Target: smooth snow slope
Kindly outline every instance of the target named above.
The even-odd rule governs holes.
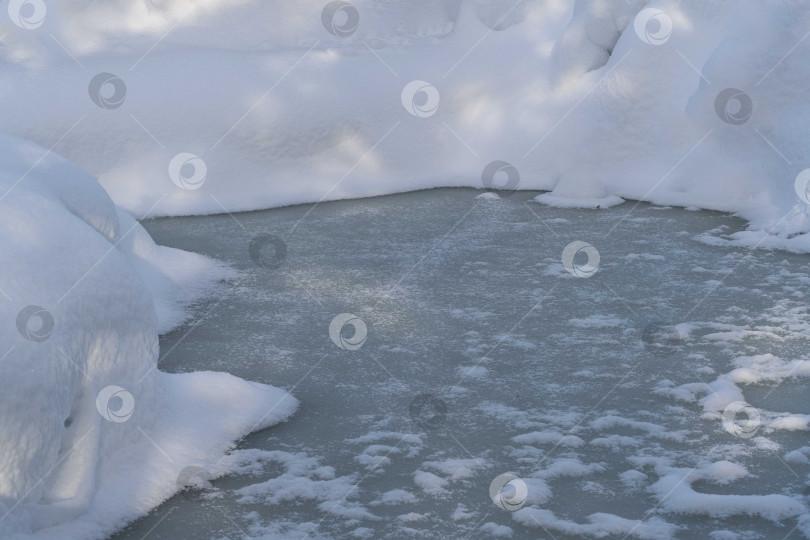
[[[183,306],[231,272],[205,257],[155,245],[144,229],[130,216],[117,208],[97,182],[76,166],[38,146],[4,134],[0,138],[0,276],[0,345],[0,538],[101,538],[152,508],[178,490],[178,474],[192,464],[218,473],[217,462],[236,440],[251,431],[285,420],[297,406],[296,400],[278,388],[244,381],[224,373],[165,374],[157,370],[158,334],[184,318]]]
[[[328,32],[322,22],[323,1],[242,0],[238,2],[174,0],[158,4],[144,0],[106,2],[72,0],[50,5],[40,27],[25,30],[9,22],[2,23],[2,114],[5,129],[56,149],[99,178],[117,204],[137,213],[153,208],[156,215],[215,213],[442,186],[483,186],[482,172],[491,161],[505,160],[519,172],[518,188],[554,190],[540,200],[552,204],[592,206],[617,203],[619,197],[737,212],[754,227],[781,235],[760,245],[806,251],[808,240],[790,235],[810,230],[806,205],[794,191],[794,178],[810,164],[806,91],[810,73],[806,58],[810,8],[805,1],[673,0],[636,1],[558,0],[495,1],[357,0],[357,31],[341,38]],[[192,190],[178,189],[167,172],[173,157],[185,151],[199,156],[206,165],[205,179]],[[89,83],[100,73],[112,73],[127,87],[124,95],[102,85],[114,108],[99,108],[88,95]],[[415,79],[432,85],[439,100],[420,113],[426,94],[401,95]],[[727,88],[745,102],[741,123],[728,121],[744,103],[723,93]],[[759,243],[762,237],[741,235],[735,242]]]

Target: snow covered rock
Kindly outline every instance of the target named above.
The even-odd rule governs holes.
[[[0,349],[0,538],[100,538],[146,512],[176,492],[178,474],[191,464],[215,471],[217,462],[242,435],[287,419],[298,403],[283,390],[242,380],[224,373],[165,374],[157,370],[158,334],[184,319],[183,305],[231,272],[205,257],[155,245],[144,229],[130,216],[117,208],[96,181],[76,166],[40,146],[0,134]]]
[[[591,173],[575,180],[568,176],[560,180],[552,192],[539,195],[533,200],[552,206],[563,208],[608,208],[623,203],[623,199],[614,195],[608,195],[598,178],[598,173]]]

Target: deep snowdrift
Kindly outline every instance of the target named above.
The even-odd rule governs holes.
[[[4,22],[2,110],[6,130],[55,148],[100,179],[118,205],[138,214],[154,207],[155,215],[232,211],[441,186],[483,186],[486,165],[501,159],[515,167],[518,188],[555,190],[543,203],[592,206],[617,203],[618,197],[738,212],[757,228],[782,235],[762,245],[807,249],[806,239],[788,235],[810,230],[805,204],[794,191],[794,179],[809,163],[806,90],[810,69],[804,59],[810,10],[802,0],[759,1],[704,0],[611,2],[550,0],[505,1],[356,1],[358,27],[330,33],[323,24],[324,1],[308,0],[291,4],[280,0],[131,2],[66,2],[49,7],[39,27],[26,29]],[[168,174],[170,161],[181,152],[199,156],[183,172],[192,181],[179,190]],[[420,112],[430,94],[436,101]],[[754,245],[759,238],[735,238]]]
[[[0,138],[0,252],[4,255],[0,276],[0,317],[5,321],[0,330],[0,459],[0,537],[100,538],[149,510],[177,491],[179,472],[192,465],[218,473],[217,462],[236,440],[248,432],[285,420],[297,406],[296,400],[278,388],[247,382],[224,373],[163,374],[156,369],[159,329],[166,330],[184,318],[183,305],[232,272],[205,257],[155,245],[147,233],[132,217],[117,208],[97,182],[74,165],[36,145],[3,134]]]

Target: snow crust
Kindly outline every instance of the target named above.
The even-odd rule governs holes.
[[[216,470],[218,460],[246,433],[284,421],[296,408],[298,402],[283,390],[242,380],[225,373],[166,374],[157,370],[159,331],[167,331],[187,317],[186,305],[233,273],[209,258],[155,245],[147,233],[129,214],[116,207],[98,183],[76,166],[41,147],[7,135],[0,135],[0,249],[3,256],[0,283],[3,299],[0,304],[2,356],[0,376],[0,538],[102,538],[151,509],[182,488],[181,473],[189,465],[212,471],[212,477],[227,471]]]

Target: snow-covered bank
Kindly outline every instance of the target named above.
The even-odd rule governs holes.
[[[157,371],[158,331],[169,329],[185,318],[184,306],[231,272],[209,258],[157,245],[134,219],[116,207],[98,183],[74,165],[39,146],[6,135],[0,136],[0,251],[4,255],[0,276],[0,344],[0,457],[0,537],[102,538],[177,492],[179,473],[190,465],[219,472],[216,462],[246,433],[287,419],[298,405],[295,399],[280,389],[213,372],[172,375]]]
[[[517,188],[555,190],[549,200],[573,204],[577,198],[617,201],[616,197],[737,212],[757,228],[786,236],[810,230],[806,206],[792,185],[798,173],[810,165],[805,91],[810,69],[804,61],[810,8],[799,0],[768,2],[665,0],[624,2],[527,0],[516,7],[510,1],[354,1],[359,24],[337,35],[324,27],[324,1],[248,1],[240,2],[175,0],[159,5],[141,0],[134,2],[65,2],[49,7],[41,26],[29,30],[4,22],[2,110],[5,130],[50,146],[98,177],[118,205],[140,214],[155,205],[154,215],[216,213],[445,186],[483,186],[486,166],[499,159],[515,166]],[[182,152],[199,156],[201,161],[182,159],[196,189],[179,189],[167,173],[173,158]]]

